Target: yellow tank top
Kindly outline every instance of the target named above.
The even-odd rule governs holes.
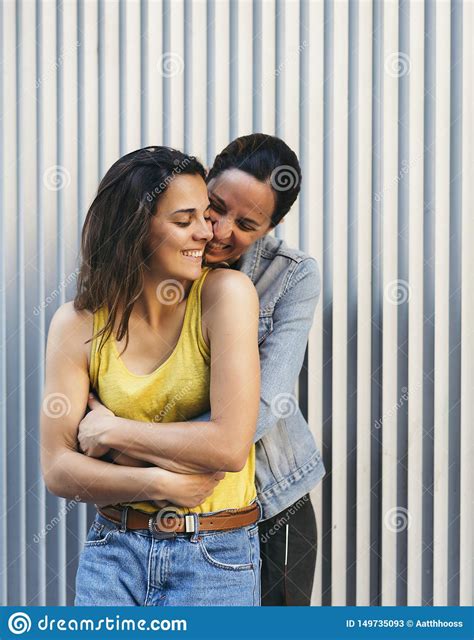
[[[103,404],[119,417],[138,421],[163,423],[187,421],[210,410],[210,351],[202,335],[201,320],[201,289],[209,268],[204,268],[200,278],[193,283],[187,300],[183,325],[177,344],[168,359],[150,374],[138,375],[130,372],[119,355],[119,348],[113,335],[105,342],[99,355],[98,349],[100,337],[92,340],[89,374],[92,386]],[[232,473],[228,472],[209,497],[197,507],[179,509],[183,512],[207,513],[227,509],[241,508],[250,504],[256,498],[255,479],[255,447],[252,446],[246,465],[240,472]],[[93,323],[94,335],[106,324],[107,310],[104,306],[94,313]],[[120,503],[148,513],[158,512],[159,508],[151,502]]]

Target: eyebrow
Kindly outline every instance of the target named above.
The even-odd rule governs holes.
[[[216,194],[210,190],[209,194],[211,198],[212,197],[219,201],[219,202],[223,207],[225,210],[227,209],[225,201]],[[255,220],[249,218],[243,217],[244,218],[239,218],[240,221],[244,221],[255,225],[258,227],[261,223]]]
[[[184,214],[190,214],[192,215],[196,213],[196,208],[189,208],[187,209],[179,209],[174,211],[169,214],[171,216],[179,213]],[[210,202],[204,211],[205,213],[210,207]]]
[[[210,195],[218,201],[224,209],[227,209],[227,206],[225,202],[221,197],[214,193],[215,192],[210,191]]]

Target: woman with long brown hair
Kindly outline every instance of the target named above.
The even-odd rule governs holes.
[[[112,166],[103,179],[85,221],[82,242],[82,260],[76,300],[61,307],[52,319],[48,339],[44,399],[41,419],[42,465],[46,485],[54,494],[96,503],[97,513],[80,558],[76,584],[76,605],[259,605],[260,599],[258,530],[259,507],[256,500],[254,434],[259,404],[258,297],[248,277],[230,270],[202,268],[202,254],[212,234],[203,166],[194,158],[168,148],[150,147],[125,155]],[[176,462],[176,470],[160,467],[159,447],[152,427],[162,421],[171,430],[210,408],[211,421],[187,423],[194,444],[185,464]],[[127,458],[127,443],[142,446],[146,467]],[[92,389],[102,404],[84,418]],[[60,400],[66,410],[49,412],[49,404]],[[203,456],[208,460],[206,473],[201,472]]]

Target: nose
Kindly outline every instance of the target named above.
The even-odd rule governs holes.
[[[195,233],[196,240],[204,240],[207,242],[213,238],[213,232],[211,226],[207,221],[203,218],[200,224]]]
[[[213,227],[214,239],[221,241],[227,240],[230,236],[232,231],[232,222],[225,218],[221,217],[213,222]]]

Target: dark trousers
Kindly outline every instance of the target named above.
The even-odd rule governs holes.
[[[307,494],[287,509],[279,514],[259,524],[260,544],[260,552],[262,561],[261,574],[262,598],[262,606],[309,606],[313,584],[317,550],[317,532],[315,514],[309,495]]]

